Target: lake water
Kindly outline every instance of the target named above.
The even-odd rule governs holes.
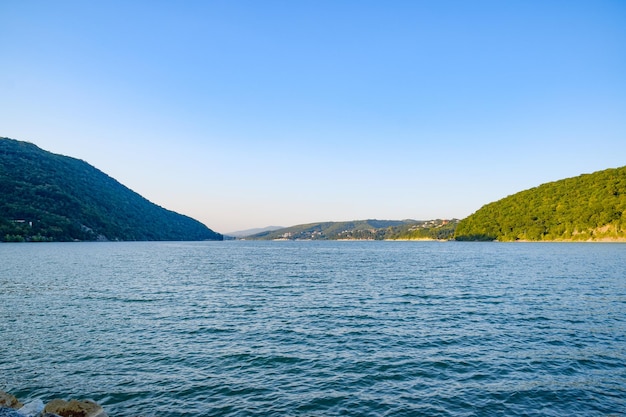
[[[626,244],[406,242],[232,242],[0,244],[0,388],[22,399],[91,398],[103,406],[110,416],[468,416],[505,416],[626,415]]]

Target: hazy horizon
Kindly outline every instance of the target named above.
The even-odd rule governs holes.
[[[221,234],[276,225],[288,226],[315,222],[372,219],[409,219],[464,218],[483,205],[540,184],[626,164],[626,3],[617,1],[517,2],[323,2],[130,2],[113,1],[99,4],[70,1],[47,2],[6,0],[0,3],[0,55],[4,64],[0,69],[0,136],[31,142],[48,151],[84,160],[156,204],[195,218]]]

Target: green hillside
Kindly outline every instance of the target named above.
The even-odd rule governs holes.
[[[544,184],[486,205],[470,216],[460,222],[455,233],[456,240],[495,240],[504,241],[527,240],[533,241],[550,240],[573,240],[577,241],[598,240],[626,240],[626,166],[578,176]]]
[[[126,241],[153,240],[221,240],[222,236],[192,218],[167,210],[152,203],[92,166],[81,160],[47,152],[30,143],[0,137],[0,241],[67,241],[122,240]]]
[[[246,239],[257,240],[273,240],[277,239],[298,240],[374,240],[397,239],[448,239],[452,237],[456,220],[449,221],[445,220],[418,221],[414,220],[378,220],[371,219],[340,222],[324,222],[299,225],[260,233],[246,237]]]

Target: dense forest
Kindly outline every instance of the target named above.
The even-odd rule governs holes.
[[[126,241],[169,240],[221,240],[222,236],[192,218],[159,207],[82,160],[47,152],[30,143],[0,137],[0,241],[69,241],[122,240]]]
[[[427,221],[405,220],[378,220],[370,219],[341,222],[323,222],[299,225],[280,229],[262,232],[245,238],[251,240],[372,240],[401,239],[405,240],[424,239],[452,239],[454,232],[454,228],[458,220],[433,220]]]
[[[577,241],[618,240],[626,238],[626,166],[596,172],[545,184],[510,196],[498,201],[486,205],[459,223],[455,233],[456,240],[494,240],[505,241],[528,240],[532,241],[551,240],[573,240]]]

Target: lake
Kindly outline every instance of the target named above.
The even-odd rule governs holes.
[[[0,244],[0,388],[22,399],[89,398],[101,404],[111,417],[218,416],[564,416],[626,415],[626,244],[566,243],[371,242],[264,242],[230,241],[224,242],[164,242]]]

